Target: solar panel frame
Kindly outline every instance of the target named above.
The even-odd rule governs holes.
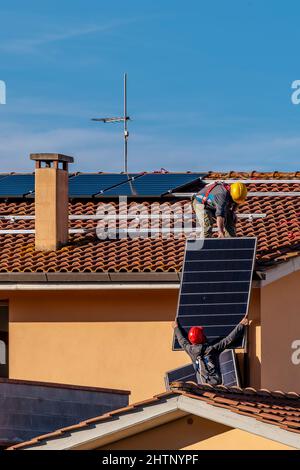
[[[225,310],[226,303],[207,303],[203,304],[201,313],[198,314],[199,304],[185,304],[185,309],[191,310],[189,315],[179,315],[182,295],[186,294],[182,292],[186,276],[185,269],[187,260],[188,244],[191,243],[203,242],[204,247],[206,243],[206,250],[214,255],[219,249],[219,253],[224,252],[224,248],[217,249],[212,247],[213,244],[222,242],[227,244],[226,250],[232,251],[235,244],[240,243],[241,245],[246,244],[248,240],[253,241],[253,248],[239,247],[246,251],[252,250],[252,253],[251,268],[246,271],[240,270],[224,271],[189,271],[188,279],[193,279],[186,282],[196,282],[194,275],[193,273],[203,275],[199,284],[218,283],[223,282],[247,282],[248,286],[248,293],[247,302],[237,303],[228,303],[226,308],[231,312],[231,316],[234,315],[238,318],[239,316],[239,321],[231,325],[232,327],[225,334],[220,334],[220,339],[228,334],[238,323],[242,317],[248,313],[250,298],[257,241],[256,237],[237,237],[233,238],[227,238],[219,239],[215,238],[197,239],[188,239],[186,242],[186,247],[184,255],[183,266],[181,277],[180,288],[178,299],[176,318],[181,326],[181,319],[184,317],[190,318],[195,317],[207,317],[210,311],[212,316],[217,317],[221,305],[225,312],[218,315],[230,315]],[[186,333],[190,326],[202,325],[205,329],[209,340],[212,338],[212,335],[208,334],[207,329],[214,327],[198,321],[195,325],[186,325]],[[174,334],[173,336],[172,351],[182,350]],[[233,344],[232,348],[243,348],[245,345],[245,336],[241,344]],[[233,281],[227,279],[229,273],[235,273],[237,279]],[[208,281],[209,274],[217,275],[218,281],[214,280]],[[243,312],[237,311],[240,309],[239,305],[247,306]],[[195,250],[191,250],[203,254],[204,250],[202,249],[199,251]],[[248,276],[243,276],[246,272],[250,279],[244,279]],[[220,281],[220,273],[224,275]],[[242,275],[242,281],[237,278]],[[218,335],[214,335],[216,339]],[[230,295],[234,294],[231,291]]]

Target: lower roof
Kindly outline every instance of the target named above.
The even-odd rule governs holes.
[[[300,449],[300,395],[294,392],[284,393],[280,391],[258,390],[248,388],[202,385],[198,385],[190,382],[186,383],[175,382],[171,386],[173,390],[155,396],[152,398],[79,423],[33,439],[9,448],[9,450],[19,449],[54,450],[59,449],[63,450],[94,449],[137,433],[177,419],[188,414],[193,414],[231,427],[240,429],[289,446]]]
[[[18,379],[4,378],[0,377],[0,388],[2,383],[3,384],[26,385],[33,387],[35,386],[38,387],[44,387],[74,390],[83,391],[96,392],[109,393],[113,393],[123,395],[130,395],[131,392],[127,390],[112,389],[110,388],[96,387],[80,385],[68,384],[52,382],[45,382],[28,380]]]

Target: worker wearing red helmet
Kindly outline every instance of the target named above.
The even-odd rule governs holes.
[[[245,184],[241,182],[236,182],[229,185],[222,182],[217,182],[208,184],[193,196],[193,206],[200,226],[203,226],[205,238],[212,236],[214,222],[216,222],[218,230],[218,236],[219,238],[236,236],[236,216],[235,214],[237,207],[245,202],[247,195],[247,189]],[[204,213],[203,215],[202,209],[204,209]]]
[[[218,385],[222,383],[222,377],[220,369],[219,358],[220,354],[226,349],[230,347],[244,332],[244,328],[248,323],[247,317],[244,317],[240,322],[227,337],[212,342],[208,342],[203,327],[199,326],[191,327],[188,333],[188,340],[184,335],[182,330],[176,320],[173,324],[175,334],[180,345],[188,354],[191,358],[196,372],[201,374],[201,378],[203,382],[213,385]]]

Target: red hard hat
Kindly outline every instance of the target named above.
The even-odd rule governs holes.
[[[205,342],[206,340],[205,334],[204,332],[204,328],[200,326],[193,326],[195,327],[191,327],[188,333],[188,338],[191,344],[200,344]]]

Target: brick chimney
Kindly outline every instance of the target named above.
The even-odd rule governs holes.
[[[48,251],[55,250],[68,242],[68,164],[74,161],[73,157],[58,154],[46,153],[30,154],[30,159],[35,161],[35,250]]]

